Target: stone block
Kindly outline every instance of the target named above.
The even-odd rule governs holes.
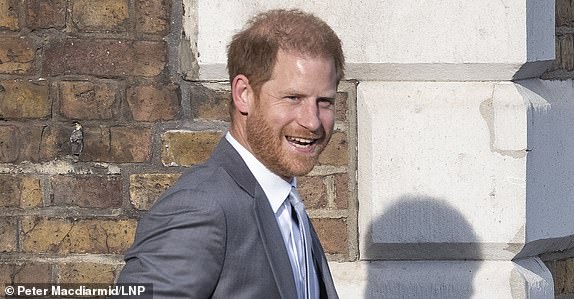
[[[4,217],[0,217],[0,253],[5,252],[15,252],[17,248],[17,219],[14,217],[6,217],[2,216]]]
[[[115,82],[105,81],[107,82],[93,81],[65,81],[58,84],[60,100],[60,112],[62,116],[68,119],[81,120],[90,120],[94,119],[103,120],[112,119],[114,115],[119,109],[118,93],[122,93],[119,87]]]
[[[163,35],[168,34],[170,23],[170,1],[160,0],[138,0],[135,2],[136,8],[136,30],[140,33]]]
[[[3,61],[0,65],[0,74],[11,74],[18,75],[29,74],[33,67],[33,63],[36,56],[36,48],[31,40],[24,37],[0,37],[0,61]]]
[[[442,298],[446,299],[477,298],[553,298],[552,276],[540,260],[536,258],[532,258],[515,262],[507,261],[378,261],[347,263],[329,263],[338,294],[342,298]]]
[[[89,75],[109,77],[139,76],[152,77],[159,75],[164,69],[166,62],[166,43],[157,41],[139,41],[96,39],[69,39],[65,40],[53,40],[46,48],[44,54],[43,69],[44,75],[52,76],[73,74],[80,75]],[[2,51],[0,47],[0,59]]]
[[[84,151],[81,157],[82,160],[91,161],[125,163],[139,163],[149,161],[151,154],[151,130],[147,128],[135,127],[87,127],[84,131]]]
[[[58,283],[62,284],[63,283],[84,284],[88,283],[95,284],[110,284],[114,283],[114,279],[117,271],[118,265],[92,262],[74,262],[72,263],[63,263],[58,265]]]
[[[287,4],[283,1],[257,1],[250,3],[204,0],[195,1],[185,0],[184,5],[188,22],[184,23],[185,36],[195,38],[192,48],[200,68],[198,78],[209,80],[226,80],[226,48],[232,36],[252,16],[261,11],[274,8],[290,8],[295,7],[314,13],[326,21],[341,38],[347,62],[346,78],[364,80],[509,80],[515,77],[536,77],[541,74],[554,58],[554,0],[536,1],[513,0],[504,2],[493,0],[461,2],[457,0],[437,1],[427,1],[413,6],[411,2],[399,0],[383,1],[369,1],[360,6],[350,2],[341,3],[332,1],[311,2],[302,0],[291,1]],[[218,16],[198,18],[194,16]],[[404,28],[416,28],[416,30],[404,30]]]
[[[137,221],[130,219],[76,219],[76,220],[65,218],[45,218],[32,216],[22,217],[21,232],[22,252],[38,254],[47,253],[60,255],[89,253],[98,254],[122,254],[132,243]]]
[[[80,31],[93,32],[101,31],[106,32],[122,32],[127,31],[129,24],[129,0],[101,0],[97,1],[83,0],[73,0],[71,5],[72,7],[72,20],[75,25]]]
[[[60,29],[66,26],[67,0],[26,0],[26,7],[27,15],[26,19],[27,27],[34,29],[40,29],[53,28]]]
[[[61,175],[52,177],[51,183],[53,192],[51,198],[51,205],[60,206],[72,206],[96,208],[116,208],[121,207],[122,197],[122,189],[121,178],[118,176],[113,176],[109,175],[105,176],[66,176]]]
[[[0,0],[0,29],[16,30],[20,29],[18,18],[19,18],[19,0]]]
[[[223,134],[220,132],[194,131],[168,131],[162,135],[162,161],[165,166],[188,166],[200,163],[206,160],[217,145]]]
[[[139,210],[148,210],[161,195],[163,192],[176,182],[180,175],[181,174],[135,174],[130,176],[130,201],[135,208]]]
[[[45,82],[34,82],[18,80],[11,80],[9,81],[0,81],[0,118],[7,119],[21,119],[44,118],[51,116],[51,100],[49,96],[49,88]]]
[[[172,120],[179,117],[181,109],[179,88],[175,85],[170,85],[162,86],[144,85],[134,86],[128,89],[128,103],[133,119],[137,121],[151,122]]]
[[[348,241],[347,218],[312,218],[311,220],[326,254],[348,254]]]

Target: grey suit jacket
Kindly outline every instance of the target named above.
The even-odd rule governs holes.
[[[154,298],[297,298],[295,284],[288,255],[274,214],[262,189],[240,156],[230,144],[223,138],[208,161],[204,164],[193,167],[187,172],[159,199],[151,210],[140,219],[133,246],[125,254],[126,264],[119,276],[118,283],[153,283]],[[314,255],[321,288],[321,298],[338,298],[324,253],[315,231],[311,228]]]

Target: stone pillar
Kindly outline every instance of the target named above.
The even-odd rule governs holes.
[[[380,1],[311,1],[295,0],[288,5],[316,13],[330,24],[341,37],[348,62],[347,79],[358,79],[357,100],[359,234],[359,261],[332,263],[332,269],[341,298],[553,298],[553,277],[537,255],[574,247],[574,153],[574,117],[574,87],[571,81],[544,81],[536,79],[554,60],[554,0],[415,1],[394,0]],[[281,1],[226,1],[188,0],[187,34],[198,38],[192,47],[199,65],[187,77],[203,80],[225,80],[225,46],[235,31],[256,11],[285,6]]]

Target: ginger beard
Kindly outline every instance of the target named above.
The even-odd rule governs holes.
[[[261,97],[256,98],[256,109],[257,113],[250,114],[246,122],[247,141],[254,155],[270,170],[274,173],[284,178],[288,178],[305,175],[311,171],[317,163],[319,156],[329,142],[332,132],[332,127],[327,130],[322,126],[314,132],[301,128],[290,128],[289,125],[279,128],[269,123],[269,119],[261,112],[260,105]],[[297,138],[311,139],[315,140],[310,144],[306,142],[301,143]]]

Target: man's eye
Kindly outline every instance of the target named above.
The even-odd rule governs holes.
[[[318,103],[319,107],[326,108],[330,108],[334,107],[334,99],[319,99]]]
[[[286,100],[287,99],[291,101],[295,101],[299,100],[299,97],[297,96],[286,96]]]

